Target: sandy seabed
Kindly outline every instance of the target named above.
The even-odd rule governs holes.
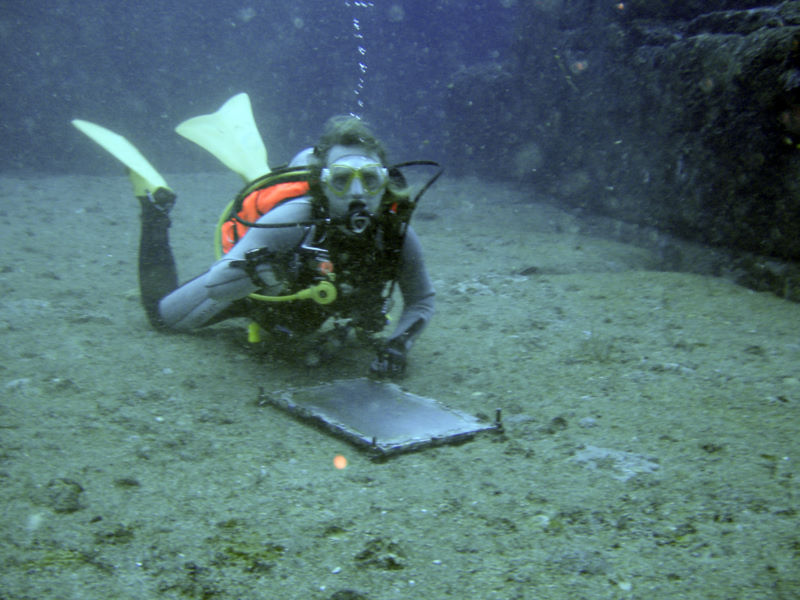
[[[259,402],[259,388],[270,391],[365,375],[371,356],[357,347],[314,369],[280,357],[280,349],[246,344],[243,322],[227,322],[195,334],[165,335],[150,329],[139,306],[136,277],[138,208],[123,177],[0,178],[1,455],[0,599],[407,599],[792,599],[800,597],[800,524],[799,512],[800,306],[708,275],[665,271],[663,242],[651,245],[595,235],[593,223],[539,202],[531,191],[475,180],[443,179],[424,197],[415,221],[437,289],[438,313],[413,352],[405,388],[463,411],[490,417],[501,407],[507,432],[376,462],[341,440]],[[173,215],[173,244],[183,280],[202,272],[213,259],[211,232],[219,211],[238,187],[231,174],[168,176],[180,198]],[[333,468],[333,457],[340,454],[349,459],[346,469]]]

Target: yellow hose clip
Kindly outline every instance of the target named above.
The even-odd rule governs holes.
[[[319,304],[324,305],[329,304],[336,300],[337,296],[337,288],[329,281],[321,281],[318,283],[294,294],[283,296],[266,296],[258,294],[252,294],[248,297],[258,300],[269,302],[278,302],[300,300],[310,299]]]

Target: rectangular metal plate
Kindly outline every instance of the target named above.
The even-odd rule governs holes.
[[[264,394],[261,399],[292,414],[321,426],[378,455],[387,455],[447,443],[462,441],[482,432],[500,430],[499,423],[485,423],[470,415],[445,407],[435,400],[404,391],[398,385],[365,378],[340,380],[325,384]]]

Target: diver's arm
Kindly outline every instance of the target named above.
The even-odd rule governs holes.
[[[403,297],[403,310],[398,323],[388,341],[401,340],[406,350],[410,348],[415,338],[420,334],[434,314],[434,299],[435,291],[426,270],[420,240],[410,226],[406,233],[401,258],[401,263],[398,281]]]
[[[209,296],[222,301],[231,301],[242,298],[262,288],[268,295],[278,295],[284,290],[273,272],[273,266],[268,260],[254,266],[259,280],[258,286],[244,267],[247,254],[250,250],[264,249],[277,254],[296,248],[301,242],[307,231],[307,227],[287,225],[309,221],[311,214],[311,202],[306,198],[300,198],[280,204],[259,219],[257,224],[287,224],[286,227],[265,228],[251,227],[245,235],[225,256],[212,266],[209,272],[209,279],[206,283],[209,289]]]
[[[160,301],[159,312],[165,326],[172,329],[187,330],[205,326],[234,302],[245,297],[259,289],[266,288],[267,294],[281,294],[280,286],[272,271],[272,266],[268,263],[259,264],[254,268],[264,285],[257,285],[243,266],[247,252],[254,249],[267,248],[278,253],[296,246],[305,234],[305,227],[259,228],[252,227],[245,235],[225,256],[212,265],[207,272],[183,285]],[[294,223],[308,220],[310,213],[310,203],[304,199],[297,199],[278,206],[260,218],[258,223]]]

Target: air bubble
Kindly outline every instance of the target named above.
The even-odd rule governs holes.
[[[365,76],[368,68],[366,59],[367,50],[364,33],[363,34],[361,21],[355,14],[352,19],[352,32],[353,38],[356,42],[356,50],[360,58],[357,62],[357,66],[359,75],[355,86],[353,92],[358,108],[364,109],[364,102],[361,95],[366,83]],[[374,2],[366,1],[358,1],[345,0],[345,7],[356,10],[361,9],[370,9],[374,7]]]

